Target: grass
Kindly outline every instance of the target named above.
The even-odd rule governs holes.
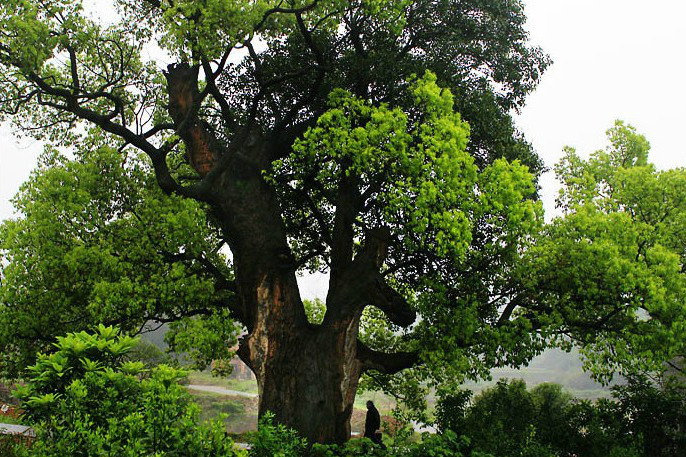
[[[195,402],[200,406],[201,410],[200,417],[202,421],[215,419],[223,415],[227,415],[222,419],[228,433],[235,434],[241,434],[251,430],[255,430],[257,426],[257,398],[252,398],[229,396],[206,392],[202,392],[190,391]]]
[[[0,423],[10,424],[21,425],[21,421],[17,418],[8,415],[0,414]]]
[[[212,376],[209,372],[192,371],[187,377],[189,384],[217,386],[232,390],[249,393],[258,393],[258,388],[255,380],[246,380],[230,379]]]

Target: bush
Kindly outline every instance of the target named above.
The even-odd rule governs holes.
[[[613,387],[613,396],[617,401],[617,416],[624,418],[621,433],[633,438],[635,445],[642,446],[645,457],[683,457],[686,453],[686,386],[672,379],[662,379],[660,383],[653,382],[643,374],[629,377],[627,385]]]
[[[192,401],[186,389],[177,382],[186,373],[163,364],[151,371],[145,370],[142,362],[124,361],[127,354],[136,344],[136,339],[123,336],[115,328],[100,326],[94,335],[83,332],[70,334],[57,340],[55,352],[49,355],[40,354],[36,364],[28,369],[27,384],[17,392],[25,411],[24,419],[33,426],[37,436],[32,446],[23,450],[24,455],[35,457],[58,457],[115,455],[119,457],[165,456],[170,457],[232,457],[240,454],[235,451],[231,440],[227,438],[219,421],[207,425],[198,423],[199,408]]]
[[[531,426],[534,422],[537,414],[535,403],[524,382],[520,380],[514,380],[510,382],[500,381],[492,388],[483,391],[480,395],[476,396],[472,405],[468,410],[464,422],[464,429],[459,432],[470,437],[474,448],[501,457],[519,457],[520,453],[526,442],[531,440]]]
[[[273,414],[268,412],[259,420],[258,429],[251,437],[251,448],[249,454],[250,457],[299,457],[303,455],[307,448],[307,441],[299,436],[296,431],[288,428],[281,424],[275,425],[273,422]]]
[[[459,390],[459,391],[447,394],[443,394],[439,399],[436,406],[435,419],[435,426],[440,433],[449,430],[459,433],[464,427],[464,420],[469,406],[469,402],[473,393],[469,390]]]

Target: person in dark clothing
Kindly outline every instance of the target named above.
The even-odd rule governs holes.
[[[367,411],[365,423],[365,428],[364,437],[371,439],[375,443],[381,445],[383,448],[382,437],[381,433],[379,430],[381,425],[380,416],[379,412],[374,405],[372,401],[367,401]]]

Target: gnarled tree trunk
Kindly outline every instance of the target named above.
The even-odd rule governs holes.
[[[233,253],[235,280],[235,301],[230,305],[234,316],[246,326],[248,333],[240,342],[238,354],[256,375],[259,388],[259,415],[272,411],[276,420],[296,430],[310,442],[345,442],[350,436],[350,419],[360,376],[367,368],[389,373],[411,366],[417,360],[414,353],[384,354],[370,350],[358,340],[359,323],[364,306],[373,305],[382,309],[393,322],[406,326],[414,321],[415,315],[404,300],[384,282],[378,271],[385,258],[388,233],[382,229],[370,233],[361,251],[353,258],[352,222],[356,200],[354,182],[344,182],[335,220],[330,288],[327,298],[327,311],[322,325],[313,325],[307,321],[296,279],[297,264],[289,248],[285,226],[276,194],[263,178],[263,171],[269,167],[277,149],[283,144],[254,128],[246,126],[232,145],[223,146],[197,117],[198,102],[197,69],[187,65],[169,66],[167,77],[170,97],[169,112],[185,145],[189,162],[203,179],[198,195],[211,206]]]

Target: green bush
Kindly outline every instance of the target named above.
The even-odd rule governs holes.
[[[57,340],[55,352],[49,355],[40,354],[36,364],[28,369],[26,385],[16,392],[25,411],[24,421],[34,427],[37,437],[33,445],[23,450],[24,455],[35,457],[110,456],[129,457],[233,457],[238,455],[219,422],[208,424],[198,424],[199,408],[178,381],[186,373],[163,364],[151,370],[146,370],[142,362],[125,361],[126,355],[136,345],[136,339],[120,335],[116,328],[100,326],[94,335],[83,332],[70,334]]]
[[[460,390],[458,391],[441,395],[436,405],[435,418],[435,425],[439,432],[444,432],[448,429],[458,433],[464,428],[464,421],[472,394],[471,390]]]
[[[268,412],[259,420],[258,429],[251,437],[251,448],[249,452],[249,457],[298,457],[303,456],[307,448],[307,441],[299,436],[296,431],[289,429],[281,424],[275,425],[273,422],[274,415]]]
[[[616,416],[623,418],[622,427],[619,431],[622,435],[632,437],[635,445],[641,447],[643,455],[647,457],[683,457],[686,453],[686,386],[672,379],[660,379],[660,383],[654,382],[644,375],[634,375],[628,378],[627,384],[613,387],[613,396],[617,402],[616,411]]]
[[[534,423],[537,413],[535,403],[524,382],[520,380],[514,380],[510,382],[500,381],[492,388],[483,391],[480,395],[476,396],[464,419],[464,429],[459,432],[470,437],[474,448],[494,455],[498,457],[519,457],[520,453],[526,442],[531,440],[531,431],[530,426]]]

